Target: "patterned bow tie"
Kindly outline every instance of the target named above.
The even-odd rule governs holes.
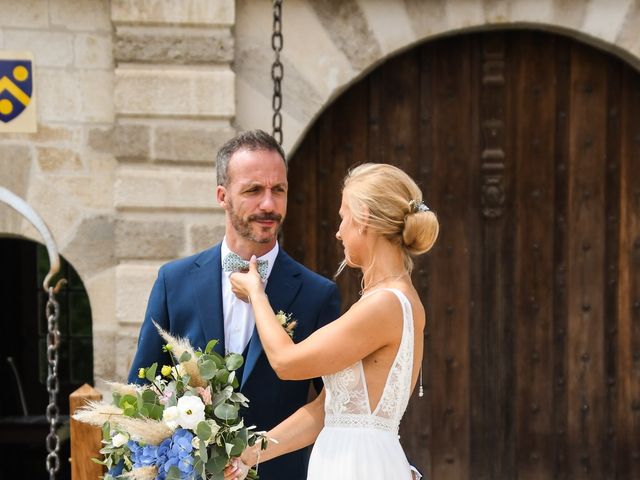
[[[224,272],[240,272],[249,270],[249,261],[244,260],[236,254],[230,251],[224,258],[222,264]],[[257,259],[257,269],[260,276],[263,281],[267,280],[268,266],[268,260]]]

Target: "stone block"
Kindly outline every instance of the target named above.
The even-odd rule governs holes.
[[[95,336],[98,331],[106,334],[110,331],[115,330],[117,326],[115,315],[115,266],[92,276],[86,275],[82,279],[89,298],[91,306],[92,324],[94,335],[94,346],[95,344]]]
[[[124,380],[116,377],[116,361],[119,360],[115,355],[116,347],[116,339],[117,335],[115,328],[111,329],[106,329],[93,327],[93,358],[94,378],[101,379],[103,383],[107,380],[113,381]],[[103,386],[107,388],[102,393],[104,399],[108,400],[110,397],[110,392],[107,386]],[[99,388],[97,384],[95,388]]]
[[[88,31],[92,32],[99,31],[111,32],[111,22],[109,4],[109,0],[65,0],[50,2],[50,12],[51,24],[55,26],[60,26],[69,30],[80,31]]]
[[[59,190],[64,191],[70,200],[85,209],[106,211],[113,209],[113,175],[109,173],[92,171],[90,174],[74,175],[63,175],[55,179],[56,185]]]
[[[189,70],[165,70],[118,68],[116,72],[115,97],[116,111],[122,115],[194,116],[231,118],[235,112],[234,75],[230,68],[221,68],[210,70],[193,69]]]
[[[75,230],[69,235],[65,246],[61,250],[63,254],[74,266],[78,272],[83,278],[98,274],[111,267],[115,266],[116,262],[114,251],[114,218],[110,215],[96,215],[98,216],[87,217],[82,219]]]
[[[78,122],[81,117],[81,96],[77,94],[80,89],[78,73],[66,70],[46,68],[36,68],[35,80],[38,98],[37,105],[39,121],[46,123],[53,122]]]
[[[116,294],[115,298],[116,308],[116,318],[119,324],[139,325],[143,322],[147,301],[153,285],[157,277],[157,274],[160,264],[154,265],[143,265],[122,263],[116,267]]]
[[[196,210],[213,210],[217,208],[215,193],[216,178],[212,169],[192,169],[188,170],[163,168],[162,170],[150,170],[133,166],[125,166],[118,170],[115,185],[114,201],[116,208],[138,208]]]
[[[55,125],[40,123],[37,128],[37,132],[31,133],[3,133],[1,138],[11,140],[22,140],[36,144],[63,143],[80,143],[82,139],[82,131],[81,127],[65,125]]]
[[[153,29],[133,29],[125,27],[119,27],[114,47],[114,56],[116,61],[123,62],[177,64],[196,64],[229,63],[233,61],[233,52],[234,40],[230,28],[222,28],[205,30],[195,29],[174,29],[170,31]]]
[[[222,240],[225,233],[225,218],[221,215],[218,219],[219,224],[193,224],[189,226],[190,247],[189,254],[192,254],[209,248]]]
[[[323,25],[338,48],[343,51],[356,71],[362,71],[368,68],[381,57],[381,49],[367,22],[366,18],[356,0],[345,0],[338,2],[331,0],[315,0],[311,5]]]
[[[182,24],[187,25],[233,25],[235,20],[235,0],[182,0],[178,2],[171,0],[111,0],[111,19],[116,23]]]
[[[186,122],[182,124],[175,123],[171,126],[159,126],[155,128],[153,139],[153,160],[162,160],[178,162],[192,162],[214,164],[217,151],[222,144],[235,135],[235,131],[229,124],[213,125],[209,122]]]
[[[112,71],[90,70],[80,71],[76,74],[79,80],[79,94],[81,101],[82,118],[85,122],[106,123],[112,124],[115,118],[113,102],[114,86],[114,76]]]
[[[555,23],[553,19],[553,4],[555,0],[540,0],[536,2],[513,2],[509,7],[509,15],[504,17],[501,22],[502,24],[506,21],[514,23],[522,22],[531,23]],[[487,19],[492,18],[487,15]]]
[[[82,162],[77,152],[70,149],[51,147],[36,147],[38,165],[42,171],[50,173],[59,173],[73,171],[79,171],[83,169]]]
[[[120,259],[173,259],[178,257],[183,253],[185,242],[185,230],[182,222],[161,220],[156,221],[125,219],[119,219],[116,223],[116,256]]]
[[[114,149],[114,129],[111,127],[96,127],[88,129],[87,138],[88,145],[93,151],[103,153],[112,153]]]
[[[411,26],[411,21],[403,2],[390,2],[383,0],[372,0],[374,1],[358,2],[367,20],[369,27],[373,32],[379,43],[383,54],[388,54],[406,46],[414,43],[418,40]]]
[[[116,337],[115,356],[112,351],[112,356],[115,357],[115,378],[120,381],[125,383],[137,348],[138,331],[134,332],[123,332],[120,328]]]
[[[612,2],[604,0],[592,0],[587,7],[586,17],[581,29],[581,32],[606,41],[610,43],[614,41],[624,21],[628,8],[621,8],[620,2]]]
[[[14,145],[0,144],[0,185],[1,185],[20,197],[24,198],[27,191],[29,175],[33,158],[33,151],[31,147],[27,145]]]
[[[124,122],[118,122],[115,127],[114,132],[115,147],[114,152],[117,158],[126,159],[147,159],[151,157],[150,149],[151,147],[151,129],[148,125]]]
[[[34,175],[31,179],[26,200],[40,215],[48,226],[56,242],[61,246],[65,244],[67,238],[75,235],[75,231],[77,224],[81,221],[82,213],[80,206],[73,202],[69,196],[67,191],[58,187],[56,183],[52,181],[44,175]],[[34,230],[34,236],[32,237],[41,241],[41,236]],[[25,220],[26,226],[30,224]],[[29,226],[26,230],[30,230]]]
[[[0,0],[0,26],[15,28],[46,28],[49,24],[49,2],[41,0],[24,0],[20,1],[8,0]]]
[[[75,57],[75,66],[79,68],[88,69],[113,69],[113,50],[111,34],[90,34],[78,33],[75,37],[74,45]]]
[[[33,30],[7,30],[4,34],[4,48],[8,50],[19,51],[32,51],[36,64],[41,67],[66,67],[72,65],[74,56],[73,47],[73,35],[70,33]]]
[[[296,73],[303,78],[304,83],[310,83],[323,98],[329,98],[337,88],[351,81],[355,73],[353,68],[343,51],[338,48],[308,2],[294,2],[288,4],[283,29],[286,33],[286,42],[285,75],[287,79],[284,86],[292,82],[290,65],[294,66]],[[236,56],[234,68],[238,77],[242,77],[254,85],[263,85],[264,93],[270,97],[273,87],[270,72],[273,55],[270,43],[266,39],[270,38],[269,32],[257,29],[256,25],[263,23],[263,19],[272,15],[270,2],[250,2],[246,1],[238,4],[238,10],[243,12],[239,15],[235,30],[236,36]],[[313,55],[309,55],[309,39],[313,39]],[[270,99],[267,107],[271,109]],[[286,100],[285,105],[290,102]]]

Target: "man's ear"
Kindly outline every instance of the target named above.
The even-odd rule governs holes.
[[[226,209],[227,204],[226,200],[226,196],[227,194],[226,189],[224,186],[218,185],[216,188],[216,197],[219,204],[223,209]]]

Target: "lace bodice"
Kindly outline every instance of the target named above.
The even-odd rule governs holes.
[[[366,427],[388,431],[397,434],[400,421],[406,409],[409,400],[413,367],[414,334],[413,315],[411,304],[407,297],[400,291],[395,289],[384,289],[394,293],[402,304],[403,318],[403,329],[401,341],[395,358],[389,371],[382,395],[374,411],[371,410],[363,364],[359,361],[347,368],[334,374],[323,376],[326,391],[325,408],[325,426]],[[383,289],[379,289],[369,294],[370,295]]]

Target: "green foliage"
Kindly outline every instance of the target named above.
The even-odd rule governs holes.
[[[236,372],[244,363],[243,356],[234,353],[223,357],[213,350],[218,341],[212,339],[203,350],[194,351],[195,355],[185,352],[177,358],[171,345],[163,346],[163,351],[170,353],[175,366],[169,374],[167,368],[161,376],[156,363],[143,370],[144,378],[149,382],[137,390],[135,394],[113,393],[112,403],[122,409],[125,415],[133,418],[152,419],[162,421],[166,410],[171,408],[173,413],[167,418],[184,428],[180,415],[175,421],[175,412],[179,412],[179,399],[186,397],[196,397],[204,406],[204,418],[191,431],[196,435],[198,442],[192,453],[194,460],[194,471],[199,478],[210,480],[223,479],[223,470],[232,458],[240,455],[246,447],[262,440],[263,436],[245,425],[243,420],[239,415],[240,407],[247,407],[249,400],[237,390],[239,383]],[[108,421],[103,427],[103,460],[95,460],[109,469],[123,461],[125,474],[132,470],[131,452],[127,444],[117,447],[113,443],[114,433]],[[193,375],[188,375],[182,363],[196,361],[199,377],[207,382],[206,388],[197,388],[191,385]],[[173,467],[167,474],[167,480],[180,479],[180,471]],[[258,479],[257,474],[253,470],[247,478]]]

